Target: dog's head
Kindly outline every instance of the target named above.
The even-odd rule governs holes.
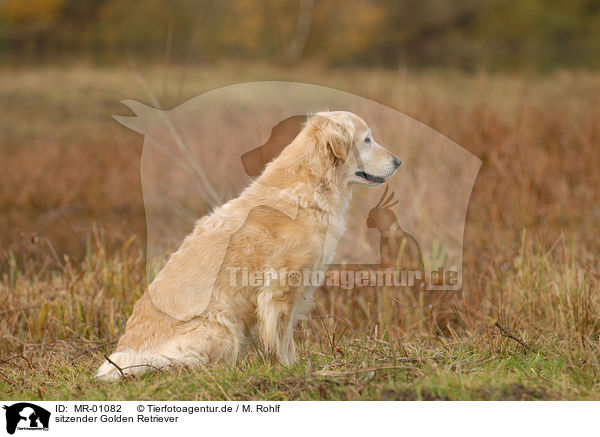
[[[368,125],[359,117],[353,113],[341,111],[317,113],[308,120],[307,127],[316,138],[316,144],[319,152],[328,154],[341,173],[343,182],[348,185],[354,183],[372,186],[382,185],[386,178],[394,174],[401,163],[400,159],[376,142]]]

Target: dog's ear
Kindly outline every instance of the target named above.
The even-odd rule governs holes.
[[[319,142],[329,148],[334,156],[339,159],[344,163],[346,163],[353,141],[355,131],[355,127],[350,117],[344,114],[319,113],[313,117],[312,122],[316,129],[316,134]]]

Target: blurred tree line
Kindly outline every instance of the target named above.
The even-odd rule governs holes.
[[[130,53],[141,59],[162,60],[167,55],[172,62],[208,62],[220,59],[255,59],[292,63],[302,60],[320,60],[332,65],[437,66],[452,66],[471,69],[530,67],[541,69],[557,67],[597,67],[600,61],[600,0],[346,0],[4,0],[0,0],[0,60],[5,62],[21,59],[44,61],[69,57],[89,57],[100,62],[120,61]]]

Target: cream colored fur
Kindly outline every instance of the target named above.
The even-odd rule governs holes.
[[[136,304],[116,349],[110,358],[126,374],[137,374],[175,364],[193,366],[223,363],[232,364],[243,357],[252,340],[282,364],[292,364],[296,359],[293,331],[297,321],[305,318],[310,311],[315,287],[280,285],[279,281],[256,287],[231,282],[228,267],[244,268],[254,272],[269,269],[294,271],[323,270],[334,256],[337,243],[345,230],[345,217],[351,194],[351,184],[378,185],[355,174],[361,170],[384,179],[394,173],[400,163],[390,152],[375,143],[365,122],[354,114],[346,112],[325,112],[311,117],[301,132],[242,194],[197,221],[195,227]],[[96,376],[108,380],[120,378],[120,370],[106,360],[99,369]]]

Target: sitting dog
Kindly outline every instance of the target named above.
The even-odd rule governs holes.
[[[354,183],[377,187],[395,172],[402,161],[375,141],[367,124],[354,113],[338,111],[318,113],[309,117],[301,131],[241,194],[197,221],[194,228],[135,305],[116,350],[97,372],[97,377],[108,380],[117,379],[123,374],[140,374],[152,369],[177,364],[196,366],[221,363],[234,364],[244,353],[254,338],[268,354],[287,366],[295,361],[293,330],[298,320],[305,318],[311,308],[313,293],[320,284],[304,285],[285,277],[259,283],[240,280],[231,273],[276,271],[281,272],[323,271],[333,258],[338,241],[345,231],[345,218]]]

